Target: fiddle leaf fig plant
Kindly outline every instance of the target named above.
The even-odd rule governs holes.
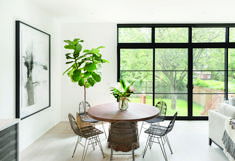
[[[86,102],[86,88],[93,87],[96,83],[101,81],[101,74],[100,70],[103,63],[109,63],[109,61],[104,59],[102,59],[102,54],[100,53],[100,49],[105,47],[104,46],[100,46],[96,48],[92,48],[91,50],[87,49],[86,49],[82,51],[82,46],[81,44],[85,41],[78,38],[77,38],[72,41],[70,40],[64,40],[65,43],[68,43],[63,47],[72,51],[70,52],[65,54],[66,60],[66,64],[69,64],[70,66],[63,74],[63,75],[67,73],[67,74],[70,78],[72,82],[76,83],[80,86],[84,86],[84,102]]]

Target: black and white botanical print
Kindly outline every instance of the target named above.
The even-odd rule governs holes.
[[[50,37],[49,35],[26,24],[22,23],[18,21],[19,25],[18,33],[19,35],[19,52],[17,55],[19,58],[19,78],[17,78],[20,83],[18,88],[20,88],[19,93],[19,98],[20,118],[26,117],[42,109],[50,106]]]

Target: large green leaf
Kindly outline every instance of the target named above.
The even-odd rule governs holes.
[[[102,59],[101,62],[104,63],[109,63],[109,61],[105,59]]]
[[[70,56],[66,56],[66,59],[74,59]]]
[[[91,72],[95,70],[96,69],[97,69],[95,64],[91,63],[86,63],[85,67],[84,65],[84,70],[89,71],[87,72]]]
[[[74,49],[74,46],[72,45],[65,45],[64,48],[67,49]]]
[[[96,48],[92,48],[91,53],[96,53],[97,55],[100,51],[100,50]]]
[[[70,40],[65,40],[63,41],[69,44],[69,45],[73,45],[73,42]]]
[[[95,80],[93,80],[90,76],[87,80],[90,85],[93,86],[94,86],[95,82]]]
[[[77,38],[76,38],[72,41],[77,42],[81,39]]]
[[[77,69],[73,71],[73,75],[75,75],[79,77],[80,79],[81,75],[81,70]]]
[[[126,85],[124,80],[122,79],[119,80],[121,85],[124,90],[126,89]]]
[[[70,61],[68,62],[65,63],[68,64],[75,62],[73,61]]]
[[[101,60],[101,58],[95,54],[93,54],[93,58],[97,61],[100,62]]]
[[[65,56],[68,56],[73,53],[66,53]]]
[[[71,79],[71,81],[75,83],[76,82],[78,82],[74,80],[72,76],[70,77]]]
[[[74,53],[73,55],[76,60],[79,55],[79,53]]]
[[[84,78],[81,78],[78,83],[80,87],[81,86],[84,86],[85,82],[84,83]]]
[[[86,49],[82,52],[86,53],[91,51],[87,49]]]
[[[73,74],[71,77],[71,78],[73,81],[74,82],[78,82],[80,80],[80,76],[78,75]]]
[[[70,78],[71,77],[75,69],[74,68],[70,70],[67,74]]]
[[[80,53],[82,49],[82,45],[81,44],[77,44],[74,52],[76,54]]]
[[[97,47],[97,49],[104,48],[106,48],[104,46],[101,46]]]
[[[94,72],[92,74],[93,79],[97,82],[100,82],[101,80],[101,76]]]
[[[83,75],[84,78],[88,78],[91,74],[91,72],[85,72]]]

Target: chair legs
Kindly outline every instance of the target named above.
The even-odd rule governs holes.
[[[146,142],[146,145],[144,150],[143,157],[143,159],[147,150],[150,139],[150,135],[149,134]]]
[[[140,129],[139,136],[141,135],[142,130],[144,123],[143,121]]]
[[[171,152],[172,155],[173,153],[173,152],[168,138],[166,134],[165,138],[169,148]]]
[[[160,138],[159,136],[158,141],[159,142],[162,153],[165,159],[165,161],[168,161],[166,153],[164,146],[164,144],[161,136]]]
[[[153,135],[150,139],[149,145],[151,150],[154,140],[154,139]]]
[[[86,139],[83,151],[82,157],[82,161],[84,161],[86,156],[87,150],[88,148],[87,139]]]
[[[95,145],[99,144],[98,145],[102,153],[103,157],[104,158],[105,158],[101,143],[99,137],[100,136],[93,136],[95,137],[87,138],[85,141],[82,157],[81,160],[83,161],[85,160],[88,149],[88,146],[91,145],[92,145],[94,151],[95,148]],[[79,135],[75,146],[75,148],[72,156],[73,158],[78,144],[81,140]],[[81,142],[80,144],[82,145]]]
[[[149,135],[147,139],[146,144],[143,155],[143,159],[145,155],[148,148],[149,146],[151,150],[151,148],[154,142],[155,143],[159,143],[163,156],[165,160],[165,161],[169,161],[168,160],[164,144],[167,143],[171,152],[172,155],[173,153],[173,152],[170,145],[169,140],[167,136],[168,135],[162,136],[154,136],[150,134]],[[154,141],[155,138],[157,138],[157,141]]]
[[[105,158],[104,154],[101,143],[98,135],[96,138],[96,142],[97,141],[103,156],[103,158]]]
[[[72,155],[72,159],[73,158],[78,144],[80,141],[80,136],[78,136],[77,141],[75,146],[74,151]]]
[[[105,129],[103,122],[102,121],[102,125],[106,139],[107,139],[107,137]]]

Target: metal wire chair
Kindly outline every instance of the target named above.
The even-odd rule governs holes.
[[[177,115],[177,111],[174,115],[173,119],[172,119],[167,127],[158,125],[152,125],[144,132],[148,134],[149,134],[147,140],[143,155],[143,159],[149,146],[151,150],[151,148],[153,143],[159,143],[161,150],[165,159],[165,161],[168,161],[165,149],[164,144],[167,143],[169,148],[171,152],[172,155],[173,153],[172,148],[171,148],[169,140],[167,136],[168,133],[171,132],[174,126],[175,120]],[[154,140],[157,139],[157,141]]]
[[[80,101],[79,108],[79,113],[76,115],[79,116],[81,121],[86,122],[93,124],[100,122],[101,121],[99,121],[88,116],[88,110],[91,106],[87,101],[85,104],[83,100],[81,103]],[[103,122],[101,122],[104,132],[106,139],[107,137],[105,129]]]
[[[102,153],[103,157],[104,158],[105,158],[102,147],[100,142],[99,135],[103,133],[103,132],[96,128],[92,126],[88,126],[80,128],[77,123],[75,119],[72,114],[69,113],[68,116],[71,127],[75,134],[78,136],[74,151],[72,155],[73,158],[76,150],[78,143],[84,147],[83,153],[82,156],[82,161],[84,161],[87,153],[88,147],[90,145],[92,145],[93,149],[94,150],[95,150],[95,146],[98,144]],[[84,145],[81,143],[82,139],[82,138],[86,139]]]
[[[143,121],[141,126],[140,133],[141,134],[142,129],[144,125],[144,122],[146,122],[150,124],[151,125],[154,123],[159,123],[164,121],[166,116],[167,108],[166,102],[162,101],[160,101],[154,106],[157,107],[159,110],[160,111],[158,116],[154,118],[147,120]]]
[[[112,160],[113,156],[114,155],[129,155],[131,154],[113,154],[113,148],[114,146],[118,146],[118,144],[126,144],[128,147],[128,145],[132,147],[132,155],[133,161],[135,160],[134,153],[134,145],[137,144],[138,131],[137,128],[133,123],[124,121],[119,121],[121,122],[112,123],[109,132],[109,136],[108,141],[111,145],[111,154],[110,161]]]

